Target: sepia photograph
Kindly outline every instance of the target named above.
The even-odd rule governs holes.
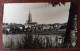
[[[3,30],[3,49],[6,50],[10,50],[25,49],[51,49],[66,48],[76,48],[78,47],[77,38],[77,4],[72,2],[52,2],[50,3],[46,2],[44,3],[4,3],[3,6],[3,26],[2,24]]]

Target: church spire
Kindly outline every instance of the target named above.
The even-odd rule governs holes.
[[[31,15],[30,11],[29,9],[28,19],[25,24],[26,25],[33,25],[38,24],[36,22],[32,22],[32,13]]]
[[[30,11],[29,9],[28,21],[28,23],[31,23],[32,21],[32,16],[30,12]]]

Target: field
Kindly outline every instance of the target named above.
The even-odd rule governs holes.
[[[51,35],[47,34],[46,35],[36,34],[7,34],[9,35],[3,34],[3,48],[5,49],[9,49],[7,50],[12,49],[40,49],[53,48],[59,48],[60,47],[61,48],[63,41],[64,37],[60,35],[56,34],[49,34]]]

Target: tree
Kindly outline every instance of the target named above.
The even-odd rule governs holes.
[[[72,36],[72,31],[75,31],[74,25],[75,27],[74,23],[75,25],[75,18],[77,18],[76,14],[77,16],[77,4],[75,3],[71,3],[70,9],[69,12],[69,19],[67,25],[66,34],[65,35],[64,44],[70,44],[69,48],[71,45],[72,47],[71,42],[72,44],[71,40],[73,40],[71,34]],[[77,20],[76,19],[76,21],[77,21]]]
[[[64,40],[64,45],[67,45],[64,47],[68,47],[69,44],[71,45],[69,47],[72,47],[71,42],[72,44],[72,37],[71,34],[72,36],[72,31],[75,31],[74,25],[75,27],[74,23],[75,25],[75,18],[77,18],[76,14],[77,16],[77,4],[76,3],[72,3],[71,1],[71,4],[69,12],[69,17],[67,25],[66,32]],[[53,7],[57,5],[61,6],[61,4],[65,5],[65,2],[59,2],[55,3],[48,3],[51,4]]]

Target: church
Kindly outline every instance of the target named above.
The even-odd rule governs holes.
[[[30,12],[29,10],[28,19],[25,24],[25,27],[29,26],[33,26],[37,24],[37,22],[32,22],[32,14]]]

